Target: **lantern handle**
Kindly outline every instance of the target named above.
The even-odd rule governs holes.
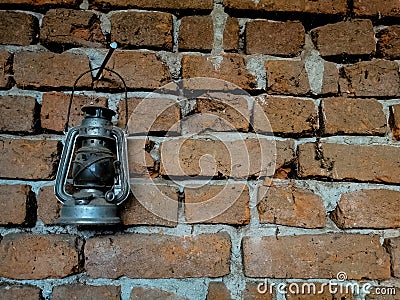
[[[69,131],[68,130],[70,116],[72,104],[73,99],[76,86],[80,79],[87,74],[94,71],[99,70],[100,70],[97,75],[95,79],[92,79],[91,86],[93,87],[94,82],[99,80],[97,78],[101,76],[98,74],[104,70],[106,70],[111,73],[114,74],[120,79],[124,86],[125,106],[125,131],[127,131],[128,121],[129,121],[128,112],[128,103],[127,86],[125,81],[122,76],[115,71],[104,66],[100,66],[100,67],[93,68],[85,72],[78,76],[73,85],[68,107],[67,118],[64,129],[65,132]]]

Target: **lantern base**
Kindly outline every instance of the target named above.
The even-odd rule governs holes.
[[[57,224],[70,225],[116,225],[122,223],[118,215],[118,210],[116,205],[112,204],[97,205],[93,204],[79,205],[69,205],[66,202],[61,209],[61,215],[56,222]]]

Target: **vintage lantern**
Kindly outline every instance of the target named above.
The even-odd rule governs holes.
[[[70,129],[67,135],[56,177],[55,190],[55,195],[63,205],[61,209],[61,216],[56,222],[60,224],[85,225],[108,225],[120,223],[117,206],[127,198],[130,191],[128,173],[126,144],[124,131],[112,125],[112,119],[116,113],[108,108],[97,106],[86,106],[81,109],[85,113],[81,125]],[[97,69],[99,70],[92,83],[100,78],[101,74],[104,69],[118,76],[124,84],[125,90],[125,102],[127,97],[126,86],[121,76],[112,70],[104,68],[112,53],[112,48],[107,55],[101,67],[83,73],[75,82],[70,100],[66,128],[67,130],[70,111],[76,84],[84,75]]]

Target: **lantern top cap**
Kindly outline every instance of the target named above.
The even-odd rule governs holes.
[[[112,110],[108,108],[102,106],[86,105],[88,106],[83,106],[81,110],[85,113],[85,117],[103,118],[111,121],[112,117],[116,115],[116,113]]]

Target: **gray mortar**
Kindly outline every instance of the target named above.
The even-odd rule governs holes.
[[[214,3],[214,8],[211,14],[213,20],[214,38],[213,45],[211,53],[213,55],[219,55],[223,53],[224,52],[223,45],[223,37],[226,21],[228,16],[224,11],[223,5],[222,4]]]
[[[310,36],[306,35],[305,41],[305,45],[304,50],[302,54],[303,60],[305,61],[305,65],[306,71],[308,75],[310,88],[313,94],[317,95],[321,93],[323,83],[324,67],[324,60],[320,57],[319,52],[315,50]]]
[[[181,22],[182,21],[175,16],[173,16],[173,29],[172,33],[173,37],[173,52],[178,52],[179,46],[179,30]]]
[[[89,8],[89,1],[87,0],[83,0],[81,4],[79,6],[80,9],[84,10],[88,10]]]
[[[251,56],[248,56],[247,59],[247,66],[246,66],[249,72],[256,77],[257,83],[257,88],[261,90],[266,90],[267,86],[267,79],[266,72],[264,64],[265,60],[263,56],[259,55],[255,55]]]

